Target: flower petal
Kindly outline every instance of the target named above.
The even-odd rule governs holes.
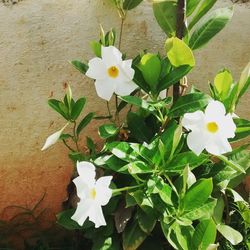
[[[83,181],[81,177],[79,176],[77,177],[73,180],[73,181],[76,187],[77,195],[81,200],[86,199],[88,198],[90,191],[90,189],[88,185],[84,182]]]
[[[115,90],[115,83],[111,80],[106,79],[104,80],[96,80],[95,83],[96,90],[99,97],[107,101],[109,101],[111,98]]]
[[[96,183],[96,202],[101,205],[103,206],[107,204],[111,198],[112,196],[112,191],[109,187],[110,184],[113,177],[111,176],[106,176],[98,179]]]
[[[206,140],[205,135],[201,132],[203,131],[195,131],[197,130],[190,132],[187,137],[187,144],[188,146],[195,154],[199,156],[200,154],[204,149],[206,144]]]
[[[196,129],[200,129],[203,125],[204,127],[204,117],[205,117],[203,112],[201,111],[195,111],[197,112],[189,113],[184,114],[184,116],[182,120],[182,126],[186,128],[187,129],[193,130]]]
[[[216,119],[217,115],[218,117],[223,116],[224,116],[226,112],[224,105],[224,104],[218,101],[212,100],[212,102],[211,100],[206,108],[205,113],[205,115],[207,120],[212,120]]]
[[[122,54],[116,47],[112,46],[106,47],[102,46],[102,59],[105,64],[107,68],[118,65],[122,63]]]
[[[91,59],[88,64],[89,67],[86,73],[87,76],[94,79],[104,79],[107,75],[107,70],[104,63],[103,62],[101,58],[96,58],[98,57]]]
[[[92,163],[84,161],[80,162],[77,162],[77,171],[80,177],[82,182],[84,183],[89,187],[90,187],[94,186],[95,182],[95,175],[96,177],[95,167]]]
[[[207,143],[205,149],[211,154],[216,155],[220,155],[225,153],[233,151],[232,150],[232,148],[230,144],[227,139],[224,138],[220,136],[213,136],[213,138],[210,138]]]
[[[129,95],[137,88],[139,87],[132,81],[128,82],[118,82],[120,83],[116,85],[115,92],[117,95],[124,96]]]
[[[82,226],[85,221],[89,215],[89,214],[92,209],[92,207],[91,209],[93,203],[89,201],[87,201],[83,200],[85,201],[81,201],[77,204],[77,208],[75,212],[71,218],[71,219],[75,221],[81,226]]]
[[[235,136],[236,126],[234,122],[231,114],[227,114],[227,115],[223,117],[220,121],[219,125],[220,129],[220,135],[224,137],[225,138],[234,138]]]
[[[97,228],[101,226],[105,226],[106,224],[106,223],[102,210],[101,206],[100,206],[97,204],[96,204],[92,206],[89,214],[89,220],[93,222],[95,224],[95,228]]]
[[[133,68],[132,67],[132,59],[128,59],[130,60],[124,60],[121,65],[121,67],[123,74],[127,77],[128,81],[134,80],[133,79],[135,72]]]

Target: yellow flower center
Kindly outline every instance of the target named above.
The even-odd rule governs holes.
[[[212,133],[216,133],[217,132],[219,128],[216,122],[211,122],[207,123],[207,130]]]
[[[108,75],[113,78],[116,78],[119,74],[119,69],[115,66],[111,66],[108,70]]]
[[[93,199],[97,198],[96,197],[96,189],[94,188],[93,187],[90,191],[90,197]]]

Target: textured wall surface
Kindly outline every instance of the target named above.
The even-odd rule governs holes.
[[[104,103],[97,98],[93,84],[68,64],[68,60],[75,59],[89,59],[93,56],[89,49],[89,41],[97,39],[99,30],[98,26],[100,22],[107,29],[114,27],[118,30],[120,23],[117,13],[108,5],[106,0],[43,0],[39,1],[29,0],[24,0],[14,4],[4,4],[0,0],[0,137],[0,213],[4,207],[11,205],[33,206],[46,191],[46,196],[42,205],[57,213],[61,207],[61,203],[66,197],[66,188],[72,169],[72,164],[67,158],[66,151],[63,146],[59,144],[45,152],[40,151],[46,137],[63,126],[64,122],[46,106],[47,99],[51,96],[58,98],[62,96],[64,83],[69,81],[76,96],[84,95],[88,97],[87,111],[95,111],[99,114],[105,114]],[[220,68],[229,67],[237,80],[241,71],[250,59],[250,34],[249,30],[250,16],[250,3],[235,5],[235,12],[232,22],[210,44],[196,54],[197,58],[197,66],[190,76],[190,82],[201,88],[206,90],[208,80],[212,81],[215,74]],[[129,56],[133,56],[142,49],[150,49],[151,52],[162,51],[163,44],[165,37],[155,22],[149,2],[145,2],[129,14],[125,24],[122,46]],[[250,118],[249,107],[249,92],[242,101],[237,114]],[[220,0],[218,5],[230,5],[231,1]],[[88,132],[94,135],[97,134],[93,125]]]

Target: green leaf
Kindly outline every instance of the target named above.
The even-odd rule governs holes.
[[[135,72],[133,80],[136,85],[137,85],[143,90],[147,93],[151,92],[150,91],[150,88],[146,81],[145,80],[143,76],[141,71],[136,65],[132,64],[132,68],[133,68]]]
[[[64,105],[64,103],[55,99],[52,99],[48,100],[48,105],[53,109],[60,114],[67,120],[69,119],[67,112],[64,112],[66,111],[62,108]]]
[[[147,183],[148,189],[147,191],[149,195],[152,194],[159,194],[162,201],[167,204],[172,206],[173,204],[171,197],[172,197],[172,189],[169,185],[165,183],[161,177],[158,177],[156,176],[150,179],[149,179]]]
[[[240,98],[246,91],[250,85],[250,63],[248,63],[248,64],[244,69],[241,75],[238,85],[237,93],[237,97]]]
[[[216,228],[232,245],[236,245],[240,243],[241,241],[242,243],[243,238],[241,234],[239,233],[241,232],[239,232],[227,225],[219,224]]]
[[[222,222],[223,216],[225,205],[224,200],[222,196],[220,196],[217,200],[217,201],[214,211],[213,217],[215,222],[218,224]]]
[[[224,155],[220,155],[216,157],[219,158],[221,160],[230,167],[237,172],[245,174],[246,173],[244,168],[237,163],[229,159],[225,156]]]
[[[203,204],[199,207],[193,209],[193,210],[186,212],[182,215],[182,218],[185,218],[194,221],[194,220],[203,219],[208,219],[212,217],[214,210],[215,212],[216,200],[214,199],[209,198],[207,202]]]
[[[90,222],[89,221],[85,222],[83,226],[81,226],[75,221],[71,219],[71,218],[75,212],[75,209],[67,209],[69,210],[65,210],[56,215],[57,219],[57,223],[68,230],[75,230],[84,229],[92,226],[93,224]]]
[[[229,70],[225,69],[221,71],[220,71],[216,76],[214,80],[214,84],[216,89],[219,94],[219,95],[221,98],[221,100],[224,100],[228,95],[230,91],[232,83],[233,83],[233,78]]]
[[[84,107],[86,102],[86,98],[83,97],[83,98],[78,99],[74,105],[72,109],[71,115],[71,119],[75,121],[78,118],[82,111]]]
[[[159,81],[157,89],[159,92],[168,88],[176,83],[185,76],[191,71],[192,67],[191,67],[187,65],[184,65],[177,68],[175,68],[171,71],[164,77]]]
[[[176,37],[171,37],[173,38],[169,38],[166,40],[165,47],[168,58],[173,66],[178,67],[183,65],[187,65],[191,67],[194,67],[195,63],[195,59],[192,51],[185,42],[180,39]]]
[[[199,4],[200,2],[200,0],[188,0],[186,4],[186,15],[189,16],[192,14]]]
[[[138,210],[137,215],[138,219],[138,223],[142,231],[143,231],[147,234],[150,234],[154,228],[156,224],[156,219],[153,213],[145,213],[143,210],[139,209]]]
[[[210,40],[219,32],[221,31],[232,17],[233,13],[233,9],[231,8],[222,8],[214,11],[204,19],[202,20],[200,24],[192,34],[191,36],[189,46],[190,44],[191,49],[195,50],[205,45]]]
[[[82,73],[84,74],[86,73],[88,69],[88,65],[84,63],[77,60],[72,61],[70,63],[78,70]]]
[[[130,10],[138,6],[143,0],[124,0],[123,5],[123,9],[126,10]]]
[[[153,169],[148,166],[147,164],[142,161],[136,161],[132,162],[124,166],[125,169],[126,167],[131,175],[136,174],[143,174],[152,173]]]
[[[194,112],[198,110],[201,110],[208,105],[208,104],[211,99],[211,97],[203,93],[195,92],[197,93],[192,93],[179,97],[175,104],[172,107],[169,112],[169,116],[172,117],[178,117],[183,115],[186,113],[190,112]]]
[[[77,128],[77,135],[79,135],[84,128],[89,124],[94,117],[95,114],[92,112],[88,114],[82,119],[82,120],[79,124]]]
[[[118,134],[119,130],[119,128],[117,128],[115,124],[104,124],[99,127],[98,132],[101,138],[106,139],[114,136]]]
[[[140,246],[147,236],[147,234],[143,231],[141,229],[137,222],[138,221],[132,221],[134,222],[127,226],[126,226],[125,230],[123,233],[123,249],[126,250],[134,250],[138,248]]]
[[[175,156],[167,165],[165,169],[166,172],[173,172],[181,174],[186,166],[189,166],[191,170],[201,165],[209,160],[209,156],[205,154],[201,154],[198,156],[191,151],[186,152],[182,153],[181,153]]]
[[[124,167],[127,163],[124,161],[120,159],[114,155],[103,155],[105,156],[101,156],[96,159],[95,158],[94,164],[98,166],[100,166],[104,168],[110,169],[116,172],[127,174],[129,173],[126,171],[125,171]]]
[[[213,183],[211,178],[207,179],[201,179],[191,186],[190,190],[189,188],[182,200],[182,204],[183,208],[185,211],[189,211],[202,206],[208,199],[212,192],[213,188]]]
[[[97,57],[101,57],[101,44],[99,42],[93,41],[90,43],[90,45],[92,49],[92,50]]]
[[[131,104],[138,107],[142,108],[149,111],[154,111],[155,109],[146,101],[136,96],[119,96],[119,98],[127,103]]]
[[[217,1],[218,0],[203,0],[199,8],[193,17],[189,25],[188,24],[188,29],[191,30],[198,21],[212,8]]]
[[[149,142],[153,136],[153,132],[150,129],[146,124],[144,118],[138,115],[137,113],[129,112],[127,116],[127,119],[128,127],[131,133],[131,137],[136,139],[140,142]]]
[[[160,76],[161,70],[161,61],[159,57],[155,54],[148,53],[142,56],[139,66],[138,64],[138,66],[140,69],[145,80],[149,85],[153,91],[155,90]]]
[[[132,147],[131,147],[129,143],[125,142],[114,142],[106,144],[106,148],[113,154],[120,159],[121,159],[128,162],[133,162],[137,160],[140,160],[140,157],[137,152],[134,151]]]
[[[192,241],[193,242],[194,250],[206,250],[209,245],[214,243],[216,238],[216,226],[212,218],[211,220],[204,220],[202,221],[196,226]]]
[[[230,142],[232,142],[240,140],[245,138],[249,136],[250,134],[250,121],[244,119],[236,118],[235,117],[234,122],[237,128],[236,129],[235,133],[235,137],[231,139],[230,138]]]
[[[176,21],[177,5],[177,1],[175,0],[171,1],[165,0],[166,1],[153,0],[153,7],[154,15],[159,25],[162,29],[167,35],[169,37],[171,37],[175,35],[176,29]]]

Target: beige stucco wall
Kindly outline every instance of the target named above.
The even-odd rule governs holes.
[[[104,103],[97,98],[93,84],[68,64],[68,60],[85,58],[89,60],[92,56],[88,45],[90,40],[97,39],[99,30],[98,26],[100,22],[107,29],[114,27],[119,29],[119,19],[115,10],[110,8],[106,0],[40,0],[23,0],[16,4],[6,6],[0,0],[0,197],[0,210],[9,205],[16,205],[29,206],[37,201],[45,191],[47,192],[44,202],[44,206],[56,211],[60,210],[61,201],[65,198],[65,189],[70,177],[71,169],[71,163],[67,158],[66,151],[62,145],[57,145],[44,153],[40,151],[46,137],[63,126],[64,121],[48,108],[46,104],[48,97],[52,95],[56,98],[60,98],[63,93],[63,83],[70,82],[75,96],[84,95],[88,97],[87,111],[95,111],[99,114],[103,114]],[[198,65],[190,76],[190,82],[195,84],[199,87],[206,89],[208,80],[212,80],[214,75],[220,68],[227,67],[231,69],[236,79],[238,79],[240,72],[250,59],[250,34],[249,30],[250,16],[250,3],[243,5],[239,4],[235,5],[235,14],[231,22],[224,31],[202,50],[196,53]],[[145,2],[129,14],[125,24],[122,48],[129,56],[133,56],[142,49],[148,49],[153,52],[162,51],[162,47],[165,37],[155,22],[149,2]],[[248,93],[242,101],[237,114],[250,118]],[[218,5],[230,5],[231,1],[220,0]],[[95,134],[95,129],[91,126],[89,132]]]

